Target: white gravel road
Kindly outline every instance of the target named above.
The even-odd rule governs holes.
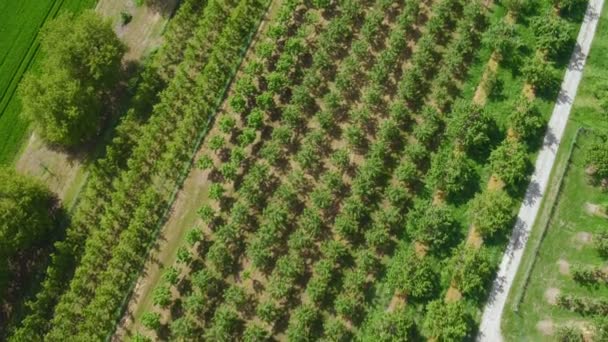
[[[590,0],[578,37],[576,45],[570,60],[564,80],[544,138],[543,146],[536,161],[535,170],[528,188],[517,218],[509,243],[501,261],[497,275],[483,313],[477,340],[496,342],[503,340],[500,329],[501,325],[502,315],[508,295],[522,258],[523,252],[546,190],[550,174],[556,158],[556,154],[564,132],[582,75],[583,68],[593,40],[604,0]]]

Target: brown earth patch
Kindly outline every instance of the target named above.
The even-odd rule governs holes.
[[[458,289],[452,284],[448,290],[446,294],[445,301],[448,303],[455,302],[459,301],[462,297],[462,295]]]
[[[557,304],[557,299],[560,293],[560,290],[556,288],[549,288],[545,291],[544,296],[548,304],[555,305]]]
[[[542,334],[546,336],[550,336],[554,334],[555,327],[554,322],[550,319],[544,319],[546,320],[539,321],[536,326],[537,330]]]
[[[476,249],[480,248],[483,244],[483,238],[479,233],[475,227],[476,226],[471,226],[471,228],[467,237],[466,243],[468,246],[472,246],[476,248]]]
[[[532,85],[526,83],[523,88],[523,94],[527,99],[531,101],[535,99],[535,91]]]
[[[392,298],[386,311],[388,312],[392,312],[399,308],[401,308],[405,306],[406,305],[407,297],[405,294],[400,294],[396,293]]]
[[[588,232],[580,232],[575,235],[575,241],[582,245],[587,245],[591,243],[592,241],[592,234]]]
[[[487,188],[490,190],[499,190],[504,188],[505,187],[505,183],[496,175],[493,174],[490,178]]]
[[[415,241],[414,244],[414,248],[415,252],[418,257],[425,257],[428,252],[429,247],[424,244],[417,241]]]
[[[445,200],[446,196],[445,192],[441,190],[437,190],[434,194],[432,203],[435,205],[437,205],[445,203]]]
[[[590,215],[599,217],[608,218],[605,207],[601,206],[602,205],[587,202],[586,204],[585,202],[585,211]]]
[[[563,259],[561,259],[557,261],[559,272],[559,273],[563,275],[567,275],[570,274],[570,263],[567,261]]]
[[[80,160],[61,150],[55,150],[48,147],[37,134],[32,133],[25,148],[24,152],[16,162],[15,167],[18,172],[24,174],[31,176],[39,180],[48,186],[50,190],[56,194],[60,200],[64,200],[69,192],[71,186],[77,177],[80,170],[81,164]]]
[[[485,70],[481,80],[478,86],[477,86],[473,100],[477,105],[484,106],[487,100],[488,95],[487,90],[487,83],[491,77],[493,77],[496,72],[498,68],[499,56],[496,52],[493,52],[488,62]]]

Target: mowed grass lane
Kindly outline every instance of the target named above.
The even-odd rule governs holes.
[[[60,13],[69,11],[77,13],[94,5],[97,0],[60,0],[38,1],[6,0],[0,2],[0,155],[0,165],[5,165],[13,162],[27,136],[29,124],[20,117],[21,105],[16,90],[23,75],[28,69],[35,68],[38,63],[38,32],[45,22],[55,17]]]

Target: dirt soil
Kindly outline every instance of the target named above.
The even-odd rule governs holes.
[[[545,319],[537,323],[537,328],[542,334],[546,336],[550,336],[553,335],[555,327],[553,321],[549,319]]]
[[[161,4],[152,8],[145,6],[136,6],[133,0],[100,0],[96,8],[96,11],[106,17],[111,19],[118,36],[126,43],[129,48],[124,60],[138,60],[148,52],[152,50],[160,44],[162,40],[162,33],[168,18],[172,13],[178,1],[179,0],[169,0],[157,1]],[[121,20],[121,12],[132,14],[132,20],[126,25],[122,25]]]
[[[63,151],[53,150],[46,146],[34,132],[29,139],[24,152],[17,161],[15,165],[16,170],[20,173],[32,176],[44,182],[62,201],[66,200],[71,185],[73,185],[80,172],[81,164],[80,160]]]
[[[556,305],[557,303],[557,297],[559,296],[560,292],[560,290],[556,288],[548,288],[545,292],[545,298],[548,303],[552,305]]]
[[[568,275],[570,272],[570,263],[567,261],[563,259],[561,259],[557,262],[560,274],[564,275]]]

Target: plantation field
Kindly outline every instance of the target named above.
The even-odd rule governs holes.
[[[199,169],[192,172],[185,183],[188,187],[179,198],[168,225],[137,286],[127,313],[127,335],[184,338],[203,335],[211,339],[273,336],[278,339],[363,339],[386,332],[385,338],[472,338],[493,270],[500,257],[534,157],[540,134],[556,98],[554,90],[534,92],[520,71],[528,59],[539,55],[532,20],[555,12],[547,0],[524,14],[513,25],[511,13],[501,6],[439,1],[417,5],[410,1],[391,5],[381,0],[360,5],[358,21],[348,22],[353,3],[339,1],[334,10],[310,8],[293,0],[274,26],[296,25],[289,36],[279,39],[278,47],[295,47],[284,52],[269,48],[278,37],[271,35],[256,44],[197,156]],[[517,58],[497,57],[494,44],[480,40],[485,31],[506,22],[512,24],[519,43]],[[519,171],[512,180],[502,172],[498,152],[501,145],[524,144]],[[459,122],[480,122],[487,146],[482,148],[454,133]],[[485,193],[500,198],[501,218],[486,226],[477,211],[493,215],[474,194]],[[570,45],[582,18],[573,13],[561,22]],[[572,44],[553,57],[553,73],[561,75]],[[539,121],[522,123],[511,113],[519,111]],[[355,27],[352,33],[333,36],[346,23]],[[287,16],[296,8],[305,13],[298,22]],[[518,107],[523,93],[533,110]],[[446,7],[461,15],[444,18]],[[400,34],[408,37],[405,45],[399,41]],[[331,38],[335,51],[326,50]],[[371,40],[371,32],[385,41]],[[443,171],[446,162],[455,172]],[[427,50],[428,38],[436,44]],[[193,221],[193,211],[199,214],[198,222]],[[469,23],[470,36],[463,33]]]
[[[593,141],[600,135],[608,132],[603,104],[608,77],[605,55],[608,50],[608,19],[602,15],[574,105],[572,113],[551,179],[551,190],[542,206],[540,215],[533,229],[529,245],[536,247],[526,250],[523,262],[506,306],[502,325],[504,334],[509,340],[554,340],[558,330],[566,326],[581,328],[585,335],[597,334],[593,326],[593,315],[568,311],[556,304],[558,295],[571,295],[599,299],[608,297],[608,289],[605,285],[581,282],[574,279],[574,273],[582,267],[606,265],[606,260],[600,256],[594,246],[599,233],[606,232],[606,219],[591,214],[589,205],[605,205],[608,200],[606,193],[590,183],[587,174],[586,154]]]
[[[554,0],[542,0],[523,10],[514,2],[450,0],[347,0],[325,1],[291,0],[184,0],[167,28],[162,45],[138,71],[138,77],[128,85],[131,99],[101,156],[89,167],[89,176],[72,212],[64,237],[55,247],[41,285],[29,300],[21,320],[10,327],[9,341],[117,340],[320,340],[472,340],[496,265],[505,246],[562,75],[582,17],[577,10],[555,8]]]
[[[21,109],[16,90],[20,80],[25,71],[36,66],[36,56],[39,45],[37,39],[38,31],[46,20],[50,19],[62,12],[67,11],[76,13],[84,9],[92,7],[96,0],[63,0],[41,1],[18,1],[8,0],[0,3],[0,137],[0,165],[10,164],[22,146],[28,132],[28,124],[19,117]]]

